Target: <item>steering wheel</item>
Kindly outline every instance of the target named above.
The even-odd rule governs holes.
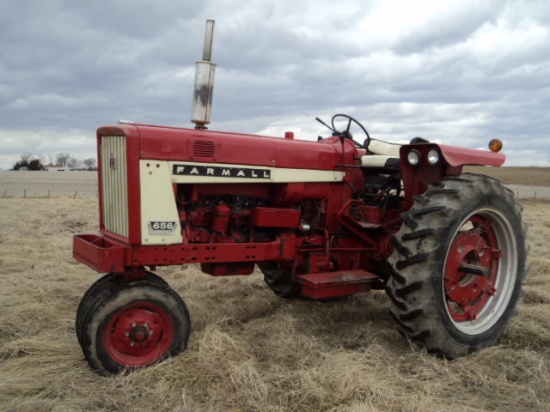
[[[337,132],[342,135],[346,138],[348,138],[354,142],[358,147],[366,149],[368,147],[370,140],[370,136],[367,130],[359,121],[348,115],[344,114],[337,114],[333,116],[331,121],[332,129],[336,132],[335,123],[335,119],[341,117],[347,119],[348,123],[346,129],[342,132]],[[365,140],[363,144],[361,144],[353,140],[352,134],[350,133],[351,123],[355,123],[365,134],[367,138]]]

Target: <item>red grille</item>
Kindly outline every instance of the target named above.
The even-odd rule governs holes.
[[[210,141],[204,141],[198,140],[193,143],[193,153],[195,157],[200,157],[213,158],[215,154],[215,146],[214,142]]]

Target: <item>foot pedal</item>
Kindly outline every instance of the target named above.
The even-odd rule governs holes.
[[[371,291],[373,283],[380,282],[379,276],[363,270],[344,270],[346,271],[325,272],[321,273],[298,275],[297,278],[298,282],[302,283],[303,287],[302,294],[314,299],[321,299],[344,296]]]

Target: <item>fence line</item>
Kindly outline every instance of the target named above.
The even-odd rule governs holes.
[[[83,195],[81,191],[80,197],[78,191],[69,191],[71,192],[63,191],[59,191],[56,196],[52,196],[52,192],[56,192],[51,190],[47,190],[47,193],[42,194],[42,192],[34,191],[23,189],[22,194],[20,190],[11,192],[5,189],[1,197],[4,198],[58,198],[64,196],[71,197],[75,200],[77,197],[84,198],[88,197],[92,197],[99,198],[99,193],[91,194],[84,192]]]

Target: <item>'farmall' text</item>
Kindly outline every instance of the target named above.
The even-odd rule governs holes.
[[[173,175],[207,176],[218,177],[243,178],[271,179],[271,172],[269,169],[228,167],[212,166],[184,165],[175,164],[172,171]]]

